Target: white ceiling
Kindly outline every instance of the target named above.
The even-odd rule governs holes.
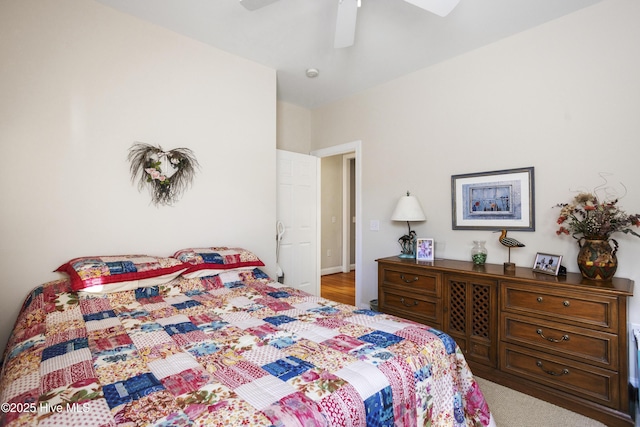
[[[363,0],[358,12],[355,45],[337,50],[333,46],[338,0],[279,0],[257,10],[249,11],[236,0],[96,0],[103,4],[277,70],[278,99],[312,109],[340,99],[406,74],[472,50],[594,4],[602,0],[462,0],[447,17],[442,18],[401,0]],[[321,74],[315,79],[306,78],[306,68],[317,68]]]

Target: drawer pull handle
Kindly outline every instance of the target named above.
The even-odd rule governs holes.
[[[570,306],[570,302],[566,300],[564,302],[563,300],[563,304],[565,307],[569,307]]]
[[[543,298],[541,297],[537,297],[537,301],[538,303],[542,303],[543,302]]]
[[[409,283],[414,282],[419,280],[420,279],[416,276],[412,279],[406,279],[403,273],[400,277],[405,283]]]
[[[541,329],[537,329],[536,332],[538,334],[544,339],[554,343],[558,343],[564,341],[569,341],[569,336],[567,335],[566,334],[561,337],[561,339],[557,339],[549,337],[544,336],[543,332]]]
[[[400,302],[405,306],[408,307],[416,306],[418,305],[418,301],[416,300],[414,300],[413,304],[410,304],[406,303],[404,298],[401,298]]]
[[[537,361],[536,364],[542,371],[550,375],[555,376],[569,375],[569,370],[565,368],[559,373],[553,371],[547,370],[543,368],[543,364],[541,361]]]

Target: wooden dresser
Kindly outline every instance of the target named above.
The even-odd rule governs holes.
[[[574,273],[558,277],[533,272],[531,268],[517,267],[515,273],[505,274],[502,265],[487,264],[479,267],[470,262],[449,260],[426,262],[391,257],[378,260],[378,302],[380,311],[426,324],[445,332],[456,340],[475,375],[542,399],[613,426],[631,426],[628,380],[628,364],[627,298],[633,295],[633,280],[616,278],[607,283],[584,281],[580,274]]]

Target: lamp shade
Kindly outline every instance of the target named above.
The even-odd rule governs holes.
[[[424,221],[426,218],[419,201],[415,196],[411,196],[408,192],[407,195],[400,198],[394,211],[391,218],[394,221]]]

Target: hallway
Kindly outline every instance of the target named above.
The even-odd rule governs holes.
[[[353,270],[348,273],[338,273],[321,276],[321,297],[345,304],[355,305],[355,270]]]

